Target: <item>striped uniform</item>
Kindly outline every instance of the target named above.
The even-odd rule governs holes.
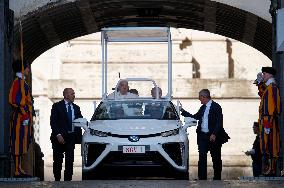
[[[258,94],[261,98],[266,88],[266,86],[264,82],[260,82],[257,86],[258,86]]]
[[[269,84],[261,97],[260,108],[259,106],[260,120],[260,141],[261,151],[264,156],[266,155],[269,159],[275,158],[277,159],[279,155],[280,143],[280,139],[278,121],[278,117],[280,113],[281,109],[280,102],[280,95],[279,90],[276,84],[274,83]],[[270,130],[269,134],[266,134],[264,128],[269,128]]]
[[[11,152],[14,157],[15,167],[15,175],[19,175],[21,168],[21,160],[20,156],[27,153],[29,145],[32,139],[32,113],[33,109],[31,91],[29,85],[25,81],[18,77],[16,77],[11,86],[9,96],[9,102],[13,110],[10,121],[10,146]],[[29,119],[28,125],[22,125],[23,121]]]

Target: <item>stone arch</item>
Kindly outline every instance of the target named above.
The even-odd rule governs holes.
[[[22,17],[24,52],[24,56],[27,61],[31,62],[41,54],[54,46],[71,39],[88,34],[100,31],[102,27],[119,26],[169,26],[177,28],[185,28],[205,31],[222,35],[245,43],[253,47],[261,52],[271,59],[272,57],[272,28],[271,23],[249,12],[220,3],[208,0],[167,0],[151,1],[142,1],[106,0],[102,1],[88,0],[79,0],[71,2],[50,3],[41,8]],[[14,37],[15,49],[16,55],[19,50],[20,43],[19,36],[19,23],[16,23]]]

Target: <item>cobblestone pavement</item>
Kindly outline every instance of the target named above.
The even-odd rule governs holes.
[[[253,188],[270,187],[268,188],[284,187],[284,181],[246,181],[234,180],[228,181],[230,180],[218,181],[196,181],[174,180],[95,180],[91,181],[83,181],[61,182],[21,182],[11,183],[0,182],[0,187],[11,188],[27,188],[31,187],[36,188],[36,187],[61,188],[77,188],[82,187],[87,188],[85,187],[108,188],[124,188],[128,187],[133,188],[176,188],[180,187],[184,188],[191,187],[213,188],[226,187],[248,187]]]
[[[51,163],[46,163],[45,170],[45,181],[41,182],[4,182],[0,180],[0,188],[4,187],[7,188],[28,188],[30,187],[34,188],[38,187],[59,188],[87,188],[91,187],[100,188],[159,188],[175,188],[200,187],[204,188],[235,187],[240,187],[259,188],[266,187],[273,188],[284,187],[284,176],[277,180],[281,181],[259,179],[255,179],[247,177],[245,177],[241,180],[230,180],[214,181],[210,180],[206,181],[197,181],[192,178],[197,176],[196,175],[192,176],[189,181],[183,180],[156,179],[146,179],[125,180],[121,179],[117,180],[103,180],[81,181],[81,168],[80,164],[75,164],[74,169],[73,182],[54,182]],[[62,171],[62,178],[63,176],[63,169]]]

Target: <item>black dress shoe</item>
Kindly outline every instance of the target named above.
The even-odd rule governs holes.
[[[32,178],[33,176],[26,174],[18,174],[20,175],[15,175],[12,177],[17,178]]]
[[[221,180],[221,176],[215,176],[214,175],[213,180]]]
[[[20,175],[14,175],[13,178],[21,178]]]
[[[275,173],[269,173],[267,174],[263,175],[266,177],[275,177]]]

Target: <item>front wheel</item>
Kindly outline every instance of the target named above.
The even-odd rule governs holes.
[[[189,174],[188,170],[185,172],[176,171],[174,174],[174,179],[181,180],[189,180]]]
[[[82,180],[93,180],[106,179],[106,177],[102,171],[101,173],[96,171],[97,172],[93,171],[85,171],[87,172],[82,172]]]
[[[82,172],[82,180],[91,180],[91,173],[89,172]]]

